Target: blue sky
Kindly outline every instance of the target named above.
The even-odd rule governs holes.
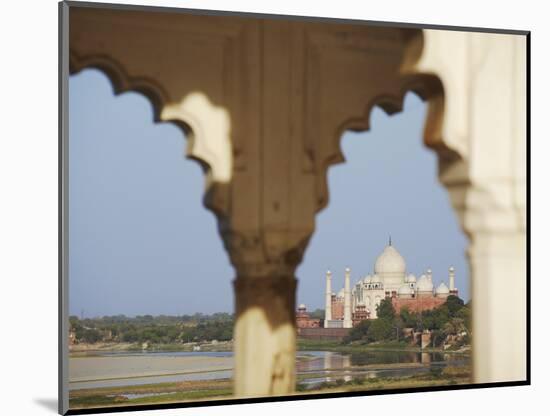
[[[108,79],[98,70],[86,70],[70,78],[70,111],[69,226],[70,230],[69,305],[71,314],[90,316],[111,315],[207,313],[233,310],[232,281],[234,274],[218,234],[214,215],[202,206],[204,176],[198,164],[184,158],[185,140],[182,130],[169,123],[154,124],[152,108],[147,99],[139,94],[130,92],[115,97]],[[343,268],[351,266],[353,282],[372,271],[375,259],[387,243],[389,233],[394,245],[406,259],[408,270],[417,275],[429,268],[433,269],[435,285],[447,280],[447,268],[452,264],[456,270],[456,282],[462,297],[469,299],[465,254],[466,240],[451,209],[446,191],[438,184],[435,154],[421,145],[422,128],[426,107],[415,94],[407,94],[404,112],[389,117],[379,109],[372,110],[370,132],[344,134],[341,144],[347,163],[332,167],[329,172],[330,204],[317,217],[316,230],[297,273],[299,281],[297,301],[313,309],[324,306],[324,274],[327,267],[332,269],[334,286],[343,285]]]

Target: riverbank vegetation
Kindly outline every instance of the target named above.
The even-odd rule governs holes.
[[[73,343],[71,350],[119,349],[132,350],[148,349],[170,351],[190,351],[200,343],[202,350],[230,351],[232,347],[234,316],[227,313],[216,313],[211,315],[200,314],[177,316],[162,315],[158,316],[144,315],[129,317],[122,315],[80,319],[75,316],[70,316],[70,327]],[[349,332],[342,342],[298,339],[298,349],[307,350],[330,350],[344,352],[352,352],[365,348],[392,349],[405,349],[419,347],[419,337],[414,335],[427,331],[431,334],[428,349],[464,350],[470,344],[470,305],[465,303],[458,297],[450,295],[444,304],[435,309],[416,313],[404,308],[397,314],[389,299],[384,299],[377,308],[378,319],[362,321]],[[316,310],[314,314],[322,316],[323,310]]]
[[[129,317],[122,315],[80,319],[74,315],[69,318],[70,330],[73,335],[76,344],[82,343],[87,344],[123,343],[137,345],[157,345],[161,344],[168,349],[173,349],[178,345],[186,343],[220,341],[230,341],[233,336],[233,315],[225,313],[216,313],[211,315],[200,314],[177,316],[169,316],[163,315],[157,316],[145,315],[133,317]]]
[[[224,398],[232,394],[231,380],[212,380],[210,381],[193,381],[158,383],[156,384],[88,389],[71,390],[69,396],[69,404],[71,409],[94,408],[163,403],[172,403],[214,398]]]
[[[430,332],[430,347],[435,348],[448,347],[452,349],[457,349],[469,344],[471,331],[470,320],[471,309],[469,304],[464,304],[463,300],[451,294],[447,299],[445,303],[437,308],[416,313],[404,308],[398,314],[394,309],[390,299],[383,299],[377,309],[378,319],[362,321],[350,331],[349,335],[343,339],[343,344],[354,344],[358,345],[373,344],[380,344],[386,346],[390,343],[396,346],[415,345],[414,333]]]

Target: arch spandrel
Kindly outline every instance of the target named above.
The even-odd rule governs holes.
[[[188,137],[186,156],[200,163],[206,175],[205,205],[219,216],[228,216],[230,201],[229,188],[233,167],[240,168],[244,166],[244,154],[239,138],[243,137],[239,123],[231,123],[231,119],[239,117],[242,98],[240,92],[246,71],[242,71],[243,57],[252,55],[243,50],[249,44],[246,34],[254,32],[254,24],[246,26],[241,19],[227,20],[219,17],[123,10],[109,10],[72,6],[70,10],[69,41],[70,57],[69,61],[70,73],[74,74],[85,68],[95,67],[106,73],[112,82],[116,94],[128,91],[140,92],[148,97],[153,106],[155,122],[166,121],[177,124]]]
[[[372,109],[377,106],[390,115],[402,111],[405,94],[413,91],[428,103],[428,111],[424,132],[424,142],[426,146],[437,149],[441,157],[454,162],[460,159],[459,155],[442,141],[441,128],[444,111],[443,89],[440,81],[436,74],[419,70],[417,64],[422,55],[424,42],[423,31],[416,29],[382,28],[373,27],[359,27],[351,36],[342,36],[341,32],[336,33],[348,42],[354,36],[360,38],[350,46],[344,42],[334,56],[326,59],[315,58],[313,67],[320,66],[319,73],[311,78],[309,102],[313,103],[308,109],[308,124],[310,128],[306,142],[306,152],[311,159],[316,178],[316,211],[321,211],[329,202],[329,191],[327,187],[328,167],[345,161],[340,146],[341,137],[346,130],[359,131],[366,131],[370,129],[369,120]],[[318,88],[319,81],[323,79],[331,78],[339,81]],[[334,53],[330,49],[317,51],[317,55]],[[334,73],[336,76],[322,76],[323,73]]]
[[[526,133],[526,107],[525,103],[526,83],[525,37],[513,35],[434,30],[424,30],[425,48],[419,60],[409,69],[410,73],[420,72],[437,75],[441,85],[434,91],[438,106],[430,107],[425,129],[425,143],[436,151],[439,157],[439,178],[451,193],[451,198],[466,233],[470,235],[473,230],[525,229],[525,221],[516,222],[517,218],[525,218],[525,193],[516,190],[525,188],[526,157],[525,153]],[[496,206],[503,213],[508,210],[510,217],[509,224],[493,221]]]

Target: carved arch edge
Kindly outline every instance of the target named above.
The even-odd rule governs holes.
[[[137,77],[130,75],[118,61],[109,56],[100,54],[94,55],[80,56],[71,50],[69,56],[69,74],[74,75],[85,69],[97,69],[106,75],[112,86],[114,94],[118,95],[128,92],[136,92],[146,97],[152,106],[154,123],[170,123],[179,127],[187,140],[187,146],[186,157],[199,164],[207,180],[207,184],[203,199],[204,206],[211,211],[219,218],[226,216],[227,186],[222,186],[210,180],[212,168],[208,162],[193,153],[194,144],[197,136],[196,132],[200,130],[200,126],[194,126],[192,121],[173,118],[167,119],[161,117],[163,108],[170,102],[169,95],[159,82],[147,77]]]
[[[345,162],[345,158],[341,149],[341,142],[344,132],[348,130],[362,132],[370,130],[370,114],[375,107],[381,108],[386,114],[391,115],[403,111],[405,97],[408,92],[415,92],[428,106],[423,132],[423,144],[435,151],[438,157],[440,173],[440,178],[445,174],[441,171],[444,166],[452,166],[464,160],[458,152],[447,145],[444,140],[442,133],[444,113],[444,90],[442,82],[435,74],[427,73],[417,73],[415,74],[407,74],[403,76],[400,88],[394,93],[380,94],[367,103],[361,116],[349,118],[339,125],[335,132],[332,149],[320,162],[320,169],[317,190],[317,213],[322,210],[329,204],[328,170],[331,166]]]

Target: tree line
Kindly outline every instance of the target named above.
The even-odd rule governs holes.
[[[77,342],[82,343],[115,342],[165,344],[212,341],[212,340],[225,341],[231,340],[233,336],[233,315],[226,313],[217,313],[210,315],[199,314],[178,316],[162,315],[158,316],[146,315],[139,315],[135,317],[128,317],[124,315],[106,316],[99,318],[92,318],[80,319],[76,316],[70,316],[69,321],[71,330],[74,334]]]
[[[470,317],[471,313],[470,303],[466,304],[458,296],[450,295],[444,304],[436,308],[419,312],[411,312],[405,307],[397,314],[390,299],[384,299],[377,307],[377,313],[378,319],[363,321],[353,328],[345,339],[343,343],[360,342],[364,343],[398,341],[410,341],[410,332],[422,332],[428,329],[431,333],[432,346],[436,347],[441,345],[453,336],[460,339],[460,345],[469,344],[471,331]],[[413,330],[405,331],[406,327]]]

